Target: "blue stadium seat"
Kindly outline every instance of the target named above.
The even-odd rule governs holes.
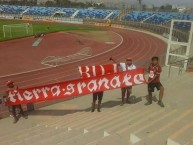
[[[30,15],[34,15],[47,16],[51,16],[56,12],[64,12],[64,17],[70,17],[75,11],[75,9],[71,8],[67,8],[51,7],[31,7],[27,13],[26,14]]]
[[[133,12],[129,12],[125,17],[124,20],[133,21],[139,22],[146,19],[146,18],[150,17],[153,13],[149,12],[137,11],[131,11]]]
[[[191,24],[189,23],[181,22],[177,22],[179,23],[175,23],[175,27],[179,29],[186,30],[184,31],[189,31],[191,26]],[[192,20],[193,22],[193,14],[178,14],[178,17],[177,15],[176,19],[183,20]]]
[[[109,10],[95,9],[91,10],[87,9],[80,9],[77,15],[76,14],[76,18],[88,18],[97,19],[95,18],[99,19],[103,19],[109,14],[112,12],[113,12],[113,15],[111,15],[111,18],[113,18],[117,16],[118,15],[118,11],[114,10]]]
[[[193,20],[193,14],[187,14],[171,12],[149,12],[135,11],[131,11],[133,12],[129,12],[125,17],[124,20],[131,21],[139,22],[144,21],[146,23],[148,23],[160,25],[166,24],[166,23],[171,21],[171,19],[188,20]],[[190,30],[190,24],[186,23],[176,23],[175,26],[176,28],[186,30]]]
[[[7,5],[1,5],[1,7],[0,7],[3,11],[4,13],[11,14],[20,14],[21,13],[29,7],[27,6],[21,6]]]
[[[111,13],[113,14],[108,18],[112,19],[116,18],[119,14],[120,10],[90,9],[82,9],[68,8],[54,7],[50,7],[30,6],[25,6],[7,5],[0,5],[0,9],[5,13],[10,14],[20,14],[26,10],[25,14],[30,15],[48,16],[52,16],[55,12],[64,12],[63,17],[70,17],[78,10],[80,11],[76,14],[75,18],[84,18],[99,19],[103,19]],[[127,14],[124,18],[125,21],[129,21],[142,22],[160,25],[166,24],[166,23],[171,21],[171,19],[189,20],[193,20],[193,14],[187,14],[171,12],[156,12],[136,11],[132,11]],[[190,29],[190,24],[180,22],[182,23],[177,23],[176,22],[175,27],[179,29],[188,30]]]
[[[69,8],[53,7],[49,7],[31,6],[33,7],[27,6],[23,6],[5,5],[0,5],[0,8],[5,12],[3,13],[14,14],[20,14],[28,8],[30,9],[24,14],[29,15],[33,15],[46,16],[50,16],[54,14],[56,12],[64,12],[64,17],[69,17],[73,15],[77,9],[73,8]],[[109,17],[112,19],[113,19],[119,14],[119,10],[111,10],[93,9],[94,10],[86,9],[79,9],[79,11],[77,15],[76,14],[76,18],[95,18],[102,19],[106,17],[106,16],[112,12],[114,13]]]

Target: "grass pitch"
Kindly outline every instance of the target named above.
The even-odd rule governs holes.
[[[26,22],[22,21],[6,20],[0,20],[0,41],[10,40],[13,39],[25,37],[32,36],[39,33],[49,33],[63,31],[103,31],[100,29],[98,29],[94,27],[92,27],[81,25],[83,26],[78,25],[74,25],[58,23],[44,22],[32,22],[34,21]],[[25,31],[19,31],[13,30],[12,35],[12,37],[8,37],[4,38],[3,29],[3,25],[17,24],[21,24],[22,23],[29,23],[31,27],[32,25],[33,31],[33,33],[27,34],[23,32]],[[15,28],[13,29],[18,29],[16,28]]]

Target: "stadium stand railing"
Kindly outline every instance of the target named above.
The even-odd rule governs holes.
[[[177,60],[175,61],[170,62],[168,74],[169,77],[172,72],[172,68],[178,68],[178,75],[182,74],[183,70],[184,70],[184,66],[187,66],[185,71],[187,72],[191,71],[192,73],[193,69],[193,55],[190,55],[188,59]]]
[[[120,12],[115,19],[116,20],[120,21],[124,19],[129,12],[131,10],[128,8],[123,8]]]

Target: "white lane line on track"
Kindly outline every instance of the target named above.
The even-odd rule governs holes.
[[[35,41],[33,42],[32,46],[35,47],[39,46],[39,45],[43,39],[42,37],[40,38],[39,38]]]
[[[123,42],[123,37],[119,34],[115,32],[111,31],[112,32],[119,36],[121,39],[120,43],[112,48],[108,50],[98,54],[85,58],[75,61],[69,62],[70,63],[65,63],[61,65],[58,66],[60,66],[68,64],[70,64],[78,62],[89,59],[102,55],[114,50],[120,46]],[[29,71],[28,71],[17,73],[12,74],[8,75],[0,76],[0,79],[6,77],[17,75],[23,74],[30,73],[43,70],[51,68],[54,68],[52,67],[46,67],[44,68],[37,69]]]

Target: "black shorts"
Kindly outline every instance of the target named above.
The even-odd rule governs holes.
[[[159,90],[161,89],[159,88],[163,85],[159,82],[157,83],[149,83],[148,86],[148,91],[150,92],[154,92],[155,87],[156,89]]]
[[[99,100],[100,102],[102,100],[103,96],[103,92],[95,92],[97,93],[93,93],[93,101]]]

